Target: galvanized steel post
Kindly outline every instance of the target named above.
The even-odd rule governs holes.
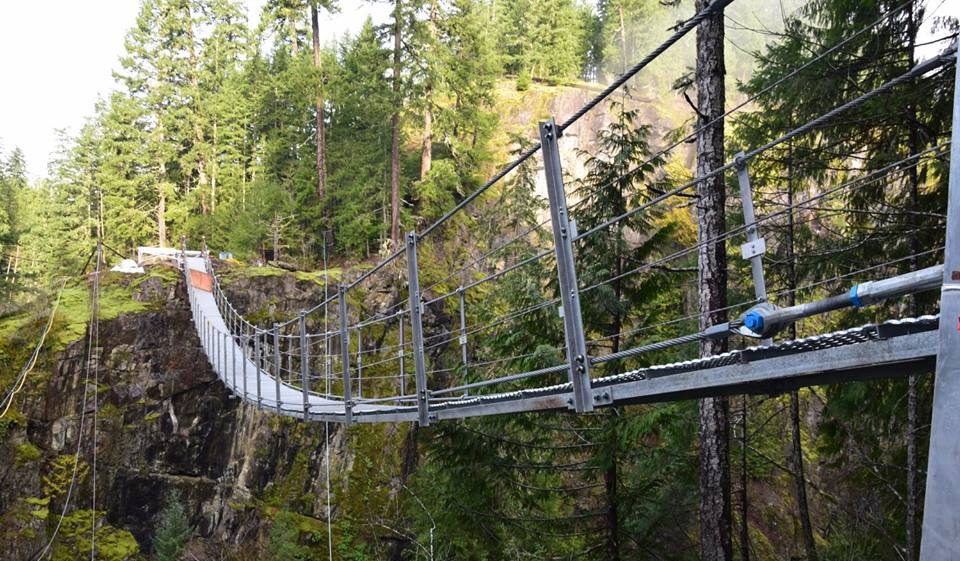
[[[465,290],[462,285],[458,288],[459,302],[460,330],[459,342],[461,349],[461,355],[463,370],[463,378],[466,379],[468,372],[468,357],[467,340],[466,323],[465,300]]]
[[[256,389],[257,405],[258,409],[262,409],[261,375],[262,365],[263,363],[262,358],[263,350],[262,352],[261,339],[262,333],[258,328],[254,334],[254,362],[256,369]]]
[[[347,327],[347,313],[346,290],[345,285],[339,285],[338,290],[339,324],[343,382],[343,398],[345,410],[345,422],[349,425],[352,421],[352,392],[350,372],[349,334]]]
[[[594,409],[591,391],[591,382],[579,298],[571,223],[567,208],[558,145],[560,132],[552,118],[548,121],[540,123],[539,128],[554,239],[564,326],[567,359],[569,367],[569,376],[573,389],[573,407],[578,412],[588,412]]]
[[[245,334],[241,337],[242,353],[242,377],[243,399],[247,400],[247,351],[249,343],[249,337]]]
[[[275,388],[275,409],[279,414],[281,407],[281,382],[280,378],[281,374],[282,362],[280,350],[280,334],[278,324],[274,322],[273,326],[274,348],[274,366],[275,370],[274,374]]]
[[[419,281],[417,257],[417,236],[414,231],[407,234],[406,252],[408,268],[408,288],[413,340],[413,353],[415,364],[415,376],[419,426],[429,426],[429,391],[427,387],[424,357],[424,350],[422,328],[422,306]]]
[[[305,320],[305,312],[301,311],[299,317],[299,333],[301,369],[301,384],[303,403],[303,418],[307,421],[309,410],[309,358]]]
[[[741,246],[741,257],[750,261],[755,294],[757,302],[767,302],[767,296],[762,259],[766,249],[765,240],[760,236],[757,228],[747,161],[744,153],[740,152],[735,157],[736,166],[746,234],[747,242]],[[767,345],[772,344],[772,338],[762,339],[762,344]]]
[[[235,394],[237,389],[236,370],[236,346],[234,343],[232,335],[229,335],[229,344],[231,359],[232,381],[233,385],[232,389]],[[228,336],[225,333],[225,342]]]
[[[928,460],[920,553],[921,561],[957,560],[960,556],[960,468],[956,460],[960,457],[960,382],[960,287],[960,72],[956,72],[953,102],[952,135],[950,150],[946,236],[940,306],[939,335]],[[952,56],[960,57],[960,50]],[[960,59],[954,69],[960,68]]]
[[[357,353],[357,370],[358,386],[357,390],[358,398],[362,398],[362,375],[363,343],[361,327],[358,324],[357,331],[358,348]]]
[[[399,396],[404,396],[406,391],[405,384],[406,377],[405,372],[405,336],[403,320],[403,312],[402,310],[398,312],[398,318],[399,340],[398,339],[399,349],[398,353],[399,361],[399,366],[400,378],[399,383],[400,387],[399,392]]]

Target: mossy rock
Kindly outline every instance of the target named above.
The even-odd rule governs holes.
[[[15,465],[19,467],[30,463],[34,463],[38,461],[42,458],[43,454],[39,448],[29,441],[25,441],[16,445],[14,450],[15,452]]]

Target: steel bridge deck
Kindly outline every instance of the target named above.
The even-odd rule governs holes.
[[[914,319],[893,320],[796,340],[732,351],[708,358],[647,367],[621,374],[592,380],[591,395],[596,406],[668,401],[721,395],[777,393],[797,387],[900,375],[933,370],[936,358],[938,321],[935,315]],[[430,420],[438,420],[521,412],[571,409],[573,402],[573,389],[570,382],[543,387],[471,396],[430,405]],[[279,408],[270,390],[277,386],[273,377],[254,366],[237,345],[237,359],[225,360],[226,356],[212,356],[211,363],[223,383],[240,398],[256,406],[258,400],[248,391],[258,377],[264,390],[260,405],[276,413],[304,419],[301,391],[282,382]],[[418,420],[418,410],[414,405],[366,404],[361,399],[352,406],[353,422],[405,422]],[[343,402],[310,394],[307,420],[341,422],[346,420]],[[192,300],[202,308],[205,321],[212,321],[218,328],[227,329],[211,296],[194,287],[187,281]],[[248,380],[246,396],[240,387],[234,388],[232,368],[237,368],[237,363],[246,362]],[[200,260],[187,259],[189,269],[206,270]]]

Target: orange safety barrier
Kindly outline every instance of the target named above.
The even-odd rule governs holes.
[[[192,285],[197,289],[209,292],[212,292],[212,276],[209,274],[198,270],[190,269],[190,280]]]

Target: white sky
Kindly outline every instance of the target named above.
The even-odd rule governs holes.
[[[126,33],[134,24],[139,8],[140,0],[0,0],[0,118],[0,153],[7,154],[16,146],[24,150],[31,178],[36,179],[45,176],[49,155],[56,149],[58,128],[75,134],[92,113],[98,98],[105,97],[115,87],[111,72],[117,68]],[[369,14],[377,22],[383,21],[389,12],[389,3],[372,4],[366,1],[342,0],[340,13],[320,18],[326,42],[358,31]],[[251,22],[256,22],[265,0],[245,0]]]
[[[105,96],[115,87],[111,71],[117,67],[125,35],[134,22],[139,6],[139,0],[0,0],[0,74],[4,81],[0,86],[0,150],[5,153],[18,146],[25,152],[31,178],[37,179],[45,175],[49,156],[56,148],[58,128],[74,134],[92,113],[97,99]],[[324,17],[320,24],[326,35],[325,42],[356,32],[369,14],[378,22],[386,20],[389,9],[388,2],[371,3],[363,0],[342,0],[340,13]],[[960,2],[953,0],[926,0],[936,14],[960,17]],[[265,0],[245,0],[251,21],[256,22]]]

